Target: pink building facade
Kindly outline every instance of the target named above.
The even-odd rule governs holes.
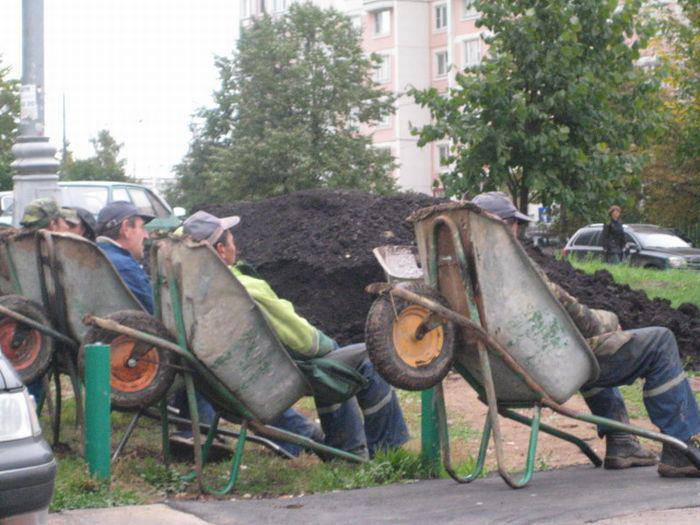
[[[390,149],[398,166],[394,174],[401,188],[428,194],[441,194],[437,182],[440,173],[449,169],[440,162],[448,153],[448,143],[433,143],[422,148],[417,146],[417,138],[411,132],[412,127],[419,127],[429,121],[429,114],[404,93],[412,87],[423,89],[433,86],[442,93],[453,86],[456,72],[480,62],[485,52],[482,29],[475,27],[479,15],[471,6],[471,0],[313,0],[315,4],[324,7],[333,7],[347,14],[362,32],[364,49],[369,53],[377,53],[382,59],[381,66],[374,72],[374,81],[384,89],[398,95],[394,115],[366,131],[372,135],[374,147]],[[264,11],[272,14],[285,12],[292,0],[241,0],[240,22],[244,25]]]

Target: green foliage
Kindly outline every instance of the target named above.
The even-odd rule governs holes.
[[[19,84],[16,80],[8,79],[9,67],[3,67],[2,62],[2,58],[0,55],[0,190],[11,190],[13,185],[10,166],[13,159],[11,148],[19,132],[20,105],[19,92]]]
[[[96,154],[88,159],[74,160],[71,152],[67,150],[66,158],[62,160],[59,172],[61,180],[71,181],[82,180],[97,180],[131,182],[125,171],[126,160],[119,157],[123,144],[117,143],[108,130],[100,130],[95,138],[90,139]]]
[[[187,155],[175,169],[179,181],[167,197],[174,202],[188,207],[206,201],[257,199],[314,187],[355,188],[381,193],[394,191],[394,181],[389,172],[393,169],[393,160],[388,152],[372,147],[371,138],[360,132],[362,126],[374,124],[393,111],[394,96],[374,86],[371,76],[380,59],[376,56],[366,57],[361,46],[360,35],[348,17],[332,9],[324,10],[309,3],[293,4],[284,16],[263,16],[242,31],[236,51],[232,57],[219,57],[216,62],[222,84],[215,94],[215,107],[200,111],[193,127],[193,138]]]
[[[434,89],[412,92],[418,102],[430,110],[434,122],[416,131],[421,145],[448,137],[452,144],[450,162],[455,168],[441,178],[447,194],[457,196],[495,189],[507,189],[524,212],[531,198],[547,204],[555,202],[562,206],[564,218],[601,212],[622,194],[639,188],[637,175],[643,160],[637,148],[646,143],[661,121],[656,98],[659,83],[648,71],[633,66],[651,31],[638,17],[640,0],[476,0],[474,6],[483,14],[477,24],[489,30],[489,56],[479,65],[456,76],[456,86],[445,97]]]
[[[665,91],[665,101],[670,117],[667,129],[661,140],[651,151],[653,161],[645,172],[645,211],[649,220],[665,224],[684,227],[700,224],[700,208],[697,204],[700,200],[700,83],[698,79],[700,75],[700,4],[695,0],[681,0],[677,3],[682,10],[683,17],[662,11],[660,18],[665,21],[663,35],[665,43],[658,53],[665,58],[668,73],[664,84],[670,88]]]

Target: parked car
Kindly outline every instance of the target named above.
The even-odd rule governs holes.
[[[56,462],[51,449],[42,436],[34,401],[8,361],[0,351],[0,523],[23,524],[45,523],[48,516],[48,508],[53,495],[56,466]]]
[[[657,269],[676,268],[687,268],[700,270],[700,250],[681,238],[672,230],[655,225],[643,224],[624,224],[625,238],[625,258],[631,265]],[[589,224],[576,232],[569,240],[562,253],[566,257],[597,257],[602,258],[604,252],[601,242],[603,224]]]
[[[132,202],[141,212],[150,214],[161,219],[175,215],[179,217],[184,215],[184,210],[180,208],[172,209],[159,195],[142,185],[120,182],[98,181],[74,181],[70,182],[60,181],[58,185],[61,191],[60,204],[64,206],[76,206],[85,208],[96,216],[101,208],[110,202],[121,200]],[[2,211],[0,223],[10,225],[12,221],[13,207],[13,192],[0,192],[0,204]]]

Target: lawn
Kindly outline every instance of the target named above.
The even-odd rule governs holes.
[[[573,266],[587,273],[591,274],[600,269],[604,269],[610,272],[617,283],[628,285],[632,288],[644,291],[651,299],[657,297],[670,300],[673,307],[677,307],[681,304],[687,302],[700,307],[700,271],[690,270],[660,270],[635,267],[624,264],[614,265],[606,264],[597,260],[586,260],[568,259]]]

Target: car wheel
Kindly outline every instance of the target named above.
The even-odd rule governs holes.
[[[417,327],[431,315],[429,310],[398,297],[382,294],[373,304],[368,315],[366,325],[366,344],[369,356],[379,373],[393,386],[407,390],[424,390],[433,386],[442,380],[448,373],[453,363],[454,353],[455,329],[453,323],[445,320],[418,340],[414,335]],[[445,299],[432,288],[420,283],[406,283],[399,285],[415,293],[449,307]]]
[[[116,333],[93,326],[87,332],[80,350],[79,363],[82,375],[84,375],[85,346],[94,343],[102,343],[110,346],[111,386],[111,400],[113,407],[127,410],[149,406],[162,399],[174,381],[176,371],[174,367],[175,356],[169,351],[148,344],[126,335]],[[140,311],[127,310],[110,314],[106,318],[134,329],[172,341],[172,337],[162,323],[147,313]]]
[[[54,351],[54,340],[40,331],[32,328],[8,316],[0,316],[0,346],[3,353],[14,367],[23,383],[28,384],[44,375],[50,364]],[[0,296],[0,305],[46,326],[51,326],[49,319],[41,306],[25,297],[14,295]]]

